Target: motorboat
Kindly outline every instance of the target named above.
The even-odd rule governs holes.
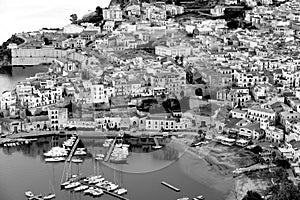
[[[108,191],[112,191],[116,190],[119,186],[115,184],[110,184],[110,185],[107,189]]]
[[[183,197],[181,198],[176,199],[178,200],[189,200],[189,198],[187,197]]]
[[[115,193],[119,195],[122,195],[127,193],[127,190],[125,188],[121,188],[115,191]]]
[[[64,188],[72,182],[68,181],[67,181],[61,184],[62,189],[63,188]]]
[[[34,197],[35,196],[32,191],[26,191],[25,194],[26,197],[31,198],[29,197]]]
[[[46,157],[45,162],[60,162],[65,161],[65,158],[63,157],[56,157],[52,158],[47,158]]]
[[[94,187],[90,187],[82,192],[84,192],[84,194],[90,194],[91,195],[95,188]]]
[[[83,161],[84,160],[77,158],[79,159],[75,158],[72,158],[71,162],[76,163],[82,163]]]
[[[44,200],[48,200],[53,199],[55,198],[55,194],[53,193],[51,193],[43,197]]]
[[[86,185],[82,185],[80,186],[75,188],[74,191],[77,192],[83,191],[89,188],[90,187]]]
[[[71,189],[79,186],[82,184],[79,182],[73,182],[68,185],[64,187],[66,188],[64,189]]]
[[[83,150],[76,150],[74,154],[76,156],[83,156],[87,154],[88,153]]]
[[[95,160],[100,161],[104,160],[103,159],[102,157],[95,157]]]
[[[61,147],[52,147],[51,150],[50,150],[47,152],[43,154],[46,157],[63,157],[68,155],[68,151],[65,149]]]
[[[204,200],[206,198],[202,195],[200,195],[196,197],[198,198],[196,199],[200,200]]]
[[[95,188],[97,189],[95,189],[91,192],[94,197],[97,197],[102,195],[103,194],[103,190],[101,189]]]

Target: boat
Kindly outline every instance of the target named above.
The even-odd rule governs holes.
[[[71,189],[77,187],[81,185],[80,182],[73,182],[68,185],[64,187],[66,188],[64,189]]]
[[[105,158],[99,157],[95,157],[95,160],[100,161],[101,161]]]
[[[116,190],[119,186],[115,184],[110,184],[108,188],[106,189],[111,192],[112,191]]]
[[[76,163],[82,163],[84,161],[82,159],[72,158],[71,162]]]
[[[64,188],[72,182],[68,181],[67,181],[61,184],[62,189],[63,188]]]
[[[26,191],[25,194],[26,197],[31,198],[29,197],[34,197],[35,196],[32,191]]]
[[[202,195],[200,195],[196,197],[198,198],[196,199],[200,200],[204,200],[206,198]]]
[[[176,199],[178,200],[189,200],[189,198],[187,197],[183,197],[181,198]]]
[[[121,188],[115,191],[114,192],[119,195],[122,195],[127,193],[127,190],[125,188]]]
[[[44,197],[40,194],[29,198],[27,199],[29,200],[42,200],[43,198]]]
[[[84,192],[84,194],[90,194],[91,195],[95,188],[94,187],[90,187],[82,192]]]
[[[86,185],[82,185],[80,186],[75,188],[74,191],[77,192],[83,191],[89,188],[90,187]]]
[[[103,194],[103,190],[101,189],[95,188],[97,189],[95,189],[90,193],[95,197],[97,197],[102,195]]]
[[[74,154],[76,156],[83,156],[87,154],[88,153],[82,150],[76,150]]]
[[[45,200],[49,200],[55,198],[55,194],[54,193],[50,193],[42,198]]]
[[[52,158],[47,158],[46,157],[45,162],[60,162],[65,161],[65,158],[63,157],[56,157]]]

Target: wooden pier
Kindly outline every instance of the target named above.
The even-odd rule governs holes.
[[[163,181],[162,183],[161,181],[161,184],[177,192],[180,192],[180,189],[168,183]]]
[[[107,154],[104,160],[106,162],[108,162],[111,154],[114,148],[116,141],[116,139],[114,139]]]

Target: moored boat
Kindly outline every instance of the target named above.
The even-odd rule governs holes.
[[[29,198],[34,196],[33,192],[31,191],[26,191],[25,194],[25,196]]]
[[[53,198],[55,198],[55,194],[54,193],[50,193],[42,198],[45,200],[55,199]]]

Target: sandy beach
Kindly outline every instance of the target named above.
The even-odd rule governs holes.
[[[199,182],[214,188],[224,193],[224,199],[232,200],[235,199],[241,199],[240,197],[245,195],[249,188],[255,188],[256,182],[245,176],[242,176],[234,178],[232,171],[238,168],[243,167],[247,167],[255,164],[254,157],[252,153],[238,147],[230,147],[218,144],[214,142],[196,148],[188,146],[190,139],[184,138],[186,139],[174,139],[173,142],[179,144],[185,148],[185,153],[179,161],[183,171],[189,176]]]

